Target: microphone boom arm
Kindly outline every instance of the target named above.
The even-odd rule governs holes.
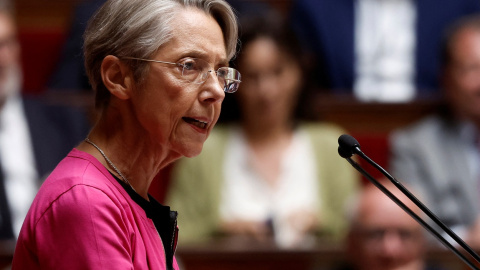
[[[419,200],[410,192],[396,179],[380,166],[363,153],[357,146],[355,152],[362,158],[381,172],[385,176],[403,193],[413,202],[430,218],[439,226],[456,242],[470,254],[476,261],[480,263],[480,256],[455,233],[447,226],[432,212]]]
[[[366,171],[357,163],[349,157],[344,158],[358,171],[363,175],[373,184],[378,188],[387,196],[406,212],[415,220],[423,226],[427,230],[431,233],[444,245],[449,249],[466,264],[472,269],[479,270],[472,262],[461,253],[439,233],[434,229],[426,222],[416,214],[409,208],[387,189]],[[411,193],[407,191],[412,197],[416,199]],[[406,195],[408,196],[410,200],[410,196]],[[397,180],[394,181],[398,182]]]

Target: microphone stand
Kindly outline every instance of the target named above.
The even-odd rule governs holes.
[[[380,166],[363,153],[357,146],[354,150],[357,154],[381,172],[385,176],[401,191],[422,210],[429,217],[438,225],[463,248],[478,262],[480,263],[480,256],[473,251],[473,249],[468,245],[456,234],[447,226],[432,212],[421,202],[410,192],[397,180],[392,176],[385,170]]]
[[[344,158],[357,170],[363,175],[373,184],[383,192],[387,196],[406,212],[415,220],[431,233],[441,242],[466,264],[472,269],[479,270],[472,262],[461,253],[440,234],[402,202],[379,182],[366,171],[357,163],[349,157]],[[374,162],[369,159],[366,155],[357,148],[356,153],[360,152],[362,154],[358,154],[363,158],[366,158],[375,164],[374,166],[378,169],[394,183],[398,188],[397,183],[403,188],[399,188],[402,192],[405,191],[407,192],[406,196],[410,199],[425,212],[424,207],[432,216],[437,217],[429,210],[402,185],[396,180],[392,177],[382,168]],[[479,263],[478,256],[471,248],[460,239],[461,242],[471,250],[475,256],[471,254]],[[458,238],[460,238],[455,234],[445,225],[437,219],[444,227],[445,227],[454,235]],[[419,206],[417,202],[420,204]]]

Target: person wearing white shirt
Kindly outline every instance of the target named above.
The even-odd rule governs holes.
[[[215,126],[200,155],[191,159],[181,159],[173,168],[171,185],[167,200],[169,204],[183,214],[179,215],[179,227],[182,233],[181,243],[189,243],[213,240],[222,235],[228,238],[264,243],[272,242],[283,248],[307,248],[322,240],[338,241],[343,235],[346,224],[341,213],[342,206],[348,196],[358,188],[359,179],[348,163],[342,162],[337,152],[337,139],[344,131],[339,127],[329,123],[309,122],[296,110],[302,107],[304,84],[301,51],[282,20],[278,15],[267,13],[260,16],[245,17],[241,22],[241,48],[235,64],[242,73],[242,90],[235,94],[235,100],[225,100],[222,106],[222,114],[232,113],[232,123]]]
[[[414,187],[423,194],[428,203],[427,207],[469,244],[476,248],[480,247],[480,172],[479,168],[480,156],[480,15],[476,15],[461,20],[453,25],[446,38],[444,55],[442,82],[446,108],[438,113],[426,117],[413,124],[395,131],[390,135],[391,153],[390,165],[392,174],[398,179]]]
[[[413,0],[362,0],[356,2],[355,11],[355,38],[356,74],[354,85],[354,94],[359,100],[366,101],[397,102],[405,102],[413,99],[415,95],[414,77],[415,45],[415,30],[416,12]]]
[[[315,93],[324,92],[340,97],[351,96],[363,102],[407,102],[417,99],[438,98],[441,94],[439,81],[440,69],[441,44],[446,28],[458,18],[480,12],[480,1],[473,0],[302,0],[293,1],[290,16],[292,25],[303,46],[310,52],[312,61],[309,79],[317,85]]]
[[[17,238],[24,219],[42,181],[68,151],[75,146],[87,132],[88,126],[86,115],[81,111],[60,106],[48,106],[37,99],[22,96],[22,83],[23,77],[20,64],[20,46],[17,36],[17,31],[13,15],[13,7],[9,1],[1,0],[0,5],[0,153],[1,193],[0,204],[5,207],[0,210],[0,242],[2,252],[13,241]]]

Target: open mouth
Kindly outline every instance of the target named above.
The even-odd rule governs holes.
[[[207,123],[205,122],[200,121],[196,119],[187,117],[183,117],[182,119],[186,122],[195,126],[201,129],[206,129],[207,127]]]

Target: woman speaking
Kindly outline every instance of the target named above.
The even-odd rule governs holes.
[[[176,213],[156,202],[147,192],[154,177],[162,168],[182,156],[193,157],[200,153],[203,145],[219,116],[221,104],[227,92],[237,91],[241,75],[227,64],[235,52],[237,40],[237,23],[231,7],[223,0],[109,0],[101,7],[90,21],[84,36],[85,65],[90,82],[94,90],[98,119],[87,138],[69,153],[46,180],[37,195],[24,222],[17,244],[13,261],[13,269],[179,269],[174,256],[177,238]]]

